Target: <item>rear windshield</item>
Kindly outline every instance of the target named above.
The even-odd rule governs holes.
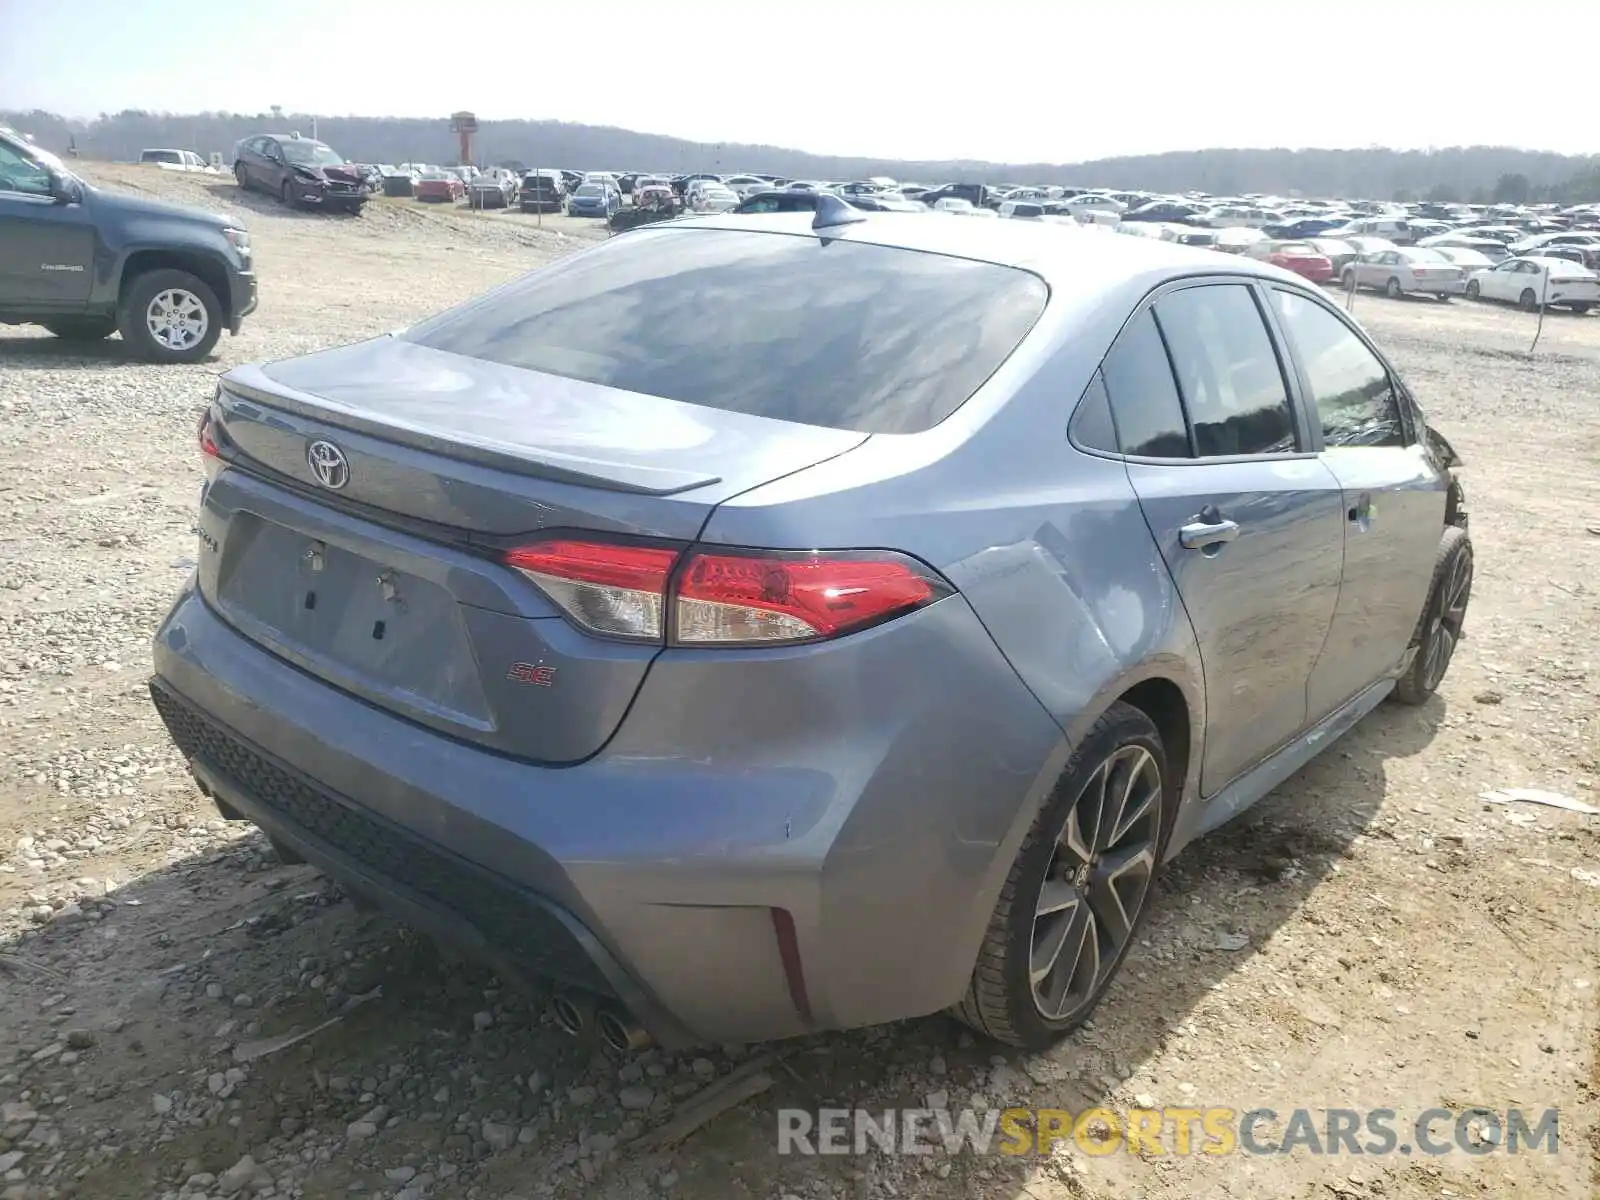
[[[743,230],[639,230],[524,277],[497,292],[417,326],[404,336],[422,345],[448,352],[703,406],[813,425],[877,433],[913,433],[933,427],[964,403],[1013,351],[1039,318],[1049,294],[1040,278],[1012,267],[857,242]]]

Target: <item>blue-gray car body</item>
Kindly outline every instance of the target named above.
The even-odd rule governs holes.
[[[1259,798],[1381,701],[1412,663],[1442,530],[1464,520],[1449,453],[1381,353],[1306,282],[1262,263],[1164,243],[1027,223],[884,214],[814,229],[812,214],[704,217],[632,232],[402,333],[225,375],[209,412],[214,468],[200,504],[200,566],[155,637],[154,698],[204,787],[222,806],[417,924],[504,968],[618,1001],[664,1043],[766,1039],[929,1014],[960,1002],[1020,845],[1095,722],[1120,700],[1147,713],[1161,733],[1176,798],[1161,844],[1164,859]],[[738,239],[787,239],[810,255],[933,255],[1025,273],[1040,286],[1037,319],[961,404],[915,433],[792,421],[597,383],[581,364],[565,375],[438,348],[457,329],[515,308],[521,290],[622,266],[665,245],[682,261],[682,305],[697,308],[695,255]],[[891,552],[941,583],[933,601],[842,637],[766,647],[615,641],[584,630],[503,558],[506,548],[573,533],[651,546]],[[1254,306],[1293,415],[1291,442],[1270,453],[1173,457],[1131,454],[1115,441],[1102,367],[1143,316],[1180,291],[1223,286]],[[1400,418],[1390,445],[1326,445],[1306,367],[1279,315],[1282,304],[1315,304],[1382,364]],[[1195,541],[1201,518],[1237,525],[1231,541]],[[333,488],[308,447],[337,448]]]

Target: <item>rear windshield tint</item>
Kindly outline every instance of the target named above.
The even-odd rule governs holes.
[[[435,349],[560,376],[730,411],[861,432],[910,433],[932,428],[965,402],[1016,348],[1042,313],[1049,292],[1039,277],[1011,267],[859,242],[730,230],[640,230],[524,277],[493,294],[415,327],[404,336]]]

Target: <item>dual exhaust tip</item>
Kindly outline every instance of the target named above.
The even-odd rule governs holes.
[[[571,1036],[582,1037],[593,1031],[613,1050],[625,1053],[641,1050],[651,1046],[653,1039],[646,1029],[624,1009],[611,1003],[599,1003],[588,997],[567,993],[557,994],[551,1005],[552,1015],[558,1027]]]

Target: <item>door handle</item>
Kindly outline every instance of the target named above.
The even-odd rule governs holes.
[[[1202,550],[1235,540],[1241,531],[1236,521],[1228,519],[1220,519],[1213,521],[1195,521],[1179,528],[1179,544],[1185,548]]]

